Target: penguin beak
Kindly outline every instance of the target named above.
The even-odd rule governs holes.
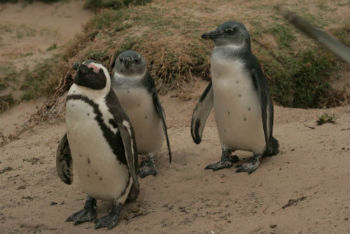
[[[125,67],[125,69],[128,69],[132,63],[132,62],[131,58],[128,57],[124,59],[123,62],[123,63]]]
[[[221,35],[221,33],[216,30],[215,30],[213,31],[212,31],[202,34],[201,38],[202,37],[204,39],[209,39],[213,40],[217,38],[217,37]]]
[[[131,61],[126,60],[125,62],[124,60],[124,65],[127,70],[129,68],[131,63],[129,62]]]

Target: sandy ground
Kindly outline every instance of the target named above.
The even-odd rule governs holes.
[[[22,3],[14,4],[12,3],[0,4],[0,67],[6,67],[11,71],[24,71],[33,69],[35,65],[49,59],[56,57],[62,51],[69,40],[73,39],[76,34],[81,32],[83,24],[95,14],[83,8],[84,0],[72,0],[70,1],[65,1],[49,4],[45,4],[38,1],[28,4]],[[0,91],[0,96],[11,94],[15,100],[20,100],[23,94],[21,87],[23,83],[24,75],[15,76],[16,82],[9,81],[10,87]]]
[[[84,0],[76,0],[68,2],[64,1],[52,4],[44,4],[37,1],[27,5],[17,4],[0,4],[0,19],[2,24],[7,25],[12,28],[12,30],[8,30],[0,36],[3,37],[0,41],[3,48],[0,54],[0,60],[8,60],[9,56],[18,59],[17,55],[29,52],[37,53],[41,54],[46,53],[46,49],[54,43],[59,47],[64,45],[68,41],[72,39],[75,35],[81,31],[82,24],[86,22],[94,14],[90,11],[82,9],[82,5],[84,4]],[[12,35],[14,33],[18,35]]]
[[[210,116],[204,134],[204,141],[199,145],[195,145],[192,141],[189,128],[192,111],[200,92],[205,86],[205,82],[196,82],[191,89],[198,90],[190,95],[192,99],[186,102],[173,97],[171,93],[160,98],[166,111],[173,154],[173,163],[169,166],[165,145],[157,160],[159,174],[155,177],[140,178],[141,192],[137,201],[126,205],[123,210],[120,222],[116,228],[109,232],[130,233],[350,233],[349,213],[350,185],[349,130],[350,132],[349,106],[323,110],[306,110],[275,107],[275,136],[280,141],[281,151],[277,156],[265,159],[259,169],[251,175],[235,172],[234,168],[213,172],[202,169],[208,164],[220,159],[220,149],[214,117]],[[70,214],[82,208],[85,196],[79,188],[78,180],[71,186],[63,184],[56,175],[55,162],[55,153],[58,141],[65,132],[65,126],[62,121],[52,124],[44,123],[20,135],[18,139],[2,147],[0,159],[0,233],[79,233],[108,232],[107,230],[94,230],[92,222],[76,226],[64,221]],[[316,126],[316,118],[323,113],[335,114],[336,123]],[[106,215],[111,204],[106,202],[99,202],[98,216]],[[237,152],[240,157],[250,155],[244,152]],[[4,124],[4,115],[0,115],[0,122]]]

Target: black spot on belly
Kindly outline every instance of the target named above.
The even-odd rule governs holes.
[[[248,119],[245,117],[242,119],[245,121]]]
[[[101,177],[99,177],[99,180],[102,181],[104,179]]]
[[[79,153],[79,157],[82,157],[81,153],[80,155]]]
[[[90,113],[87,113],[87,116],[90,116]]]
[[[251,107],[249,105],[248,110],[249,111],[251,111]]]
[[[230,115],[230,111],[227,111],[227,114]]]
[[[237,85],[239,82],[239,80],[237,80],[236,83]]]
[[[94,174],[97,175],[98,175],[98,172],[96,170]]]
[[[148,116],[146,114],[144,118],[147,119],[148,119]]]
[[[76,105],[72,104],[71,107],[74,107]]]
[[[142,105],[140,103],[136,105],[139,107]]]
[[[238,94],[238,97],[242,97],[242,94]]]
[[[89,158],[87,158],[87,163],[90,164],[91,162]]]
[[[226,129],[224,129],[224,133],[226,133]]]
[[[117,128],[117,125],[114,119],[109,119],[109,123],[115,128]]]
[[[85,176],[90,177],[90,175],[88,174]]]

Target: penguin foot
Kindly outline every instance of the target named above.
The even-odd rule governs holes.
[[[115,227],[118,223],[120,215],[120,213],[122,205],[119,203],[115,205],[114,205],[112,209],[109,214],[100,218],[96,220],[95,221],[95,229],[100,229],[98,228],[106,227],[107,229],[111,229]]]
[[[66,219],[66,222],[74,222],[74,225],[77,225],[86,222],[91,222],[96,219],[96,200],[93,198],[88,198],[85,204],[83,209],[77,212],[70,216]]]
[[[238,162],[239,160],[238,156],[234,155],[233,156],[229,155],[221,159],[221,161],[211,164],[208,165],[204,168],[207,169],[212,169],[214,171],[226,168],[230,168],[232,167],[234,163]]]
[[[243,172],[247,172],[249,174],[253,173],[259,166],[261,162],[261,155],[255,155],[250,158],[249,159],[247,163],[242,163],[244,164],[238,165],[235,167],[237,168],[236,171],[238,173]]]
[[[150,156],[148,158],[142,161],[138,171],[139,176],[142,178],[143,178],[150,175],[156,176],[157,175],[157,171],[155,167],[155,163],[153,158],[154,157]]]

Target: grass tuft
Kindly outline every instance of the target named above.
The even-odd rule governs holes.
[[[7,94],[7,95],[0,96],[0,113],[1,113],[7,110],[14,104],[15,104],[15,101],[11,94]]]
[[[53,57],[44,60],[35,65],[35,66],[30,72],[26,67],[22,72],[25,78],[23,83],[20,89],[24,92],[22,96],[22,100],[29,100],[48,95],[54,92],[56,85],[57,87],[59,77],[63,75],[63,69],[67,69],[60,61],[60,57]]]
[[[322,115],[318,118],[317,123],[317,125],[322,125],[326,123],[330,123],[334,124],[335,122],[335,117],[333,116],[331,116],[326,113]]]
[[[284,106],[306,108],[317,107],[321,107],[328,104],[326,102],[329,95],[331,95],[331,88],[327,80],[335,64],[325,53],[317,53],[312,50],[307,50],[301,52],[294,57],[288,59],[281,70],[275,68],[274,65],[266,66],[265,72],[269,77],[273,77],[270,84],[272,97],[279,103]]]
[[[84,7],[90,9],[110,8],[117,10],[118,9],[129,6],[130,5],[143,5],[149,2],[151,2],[151,0],[86,0]]]

